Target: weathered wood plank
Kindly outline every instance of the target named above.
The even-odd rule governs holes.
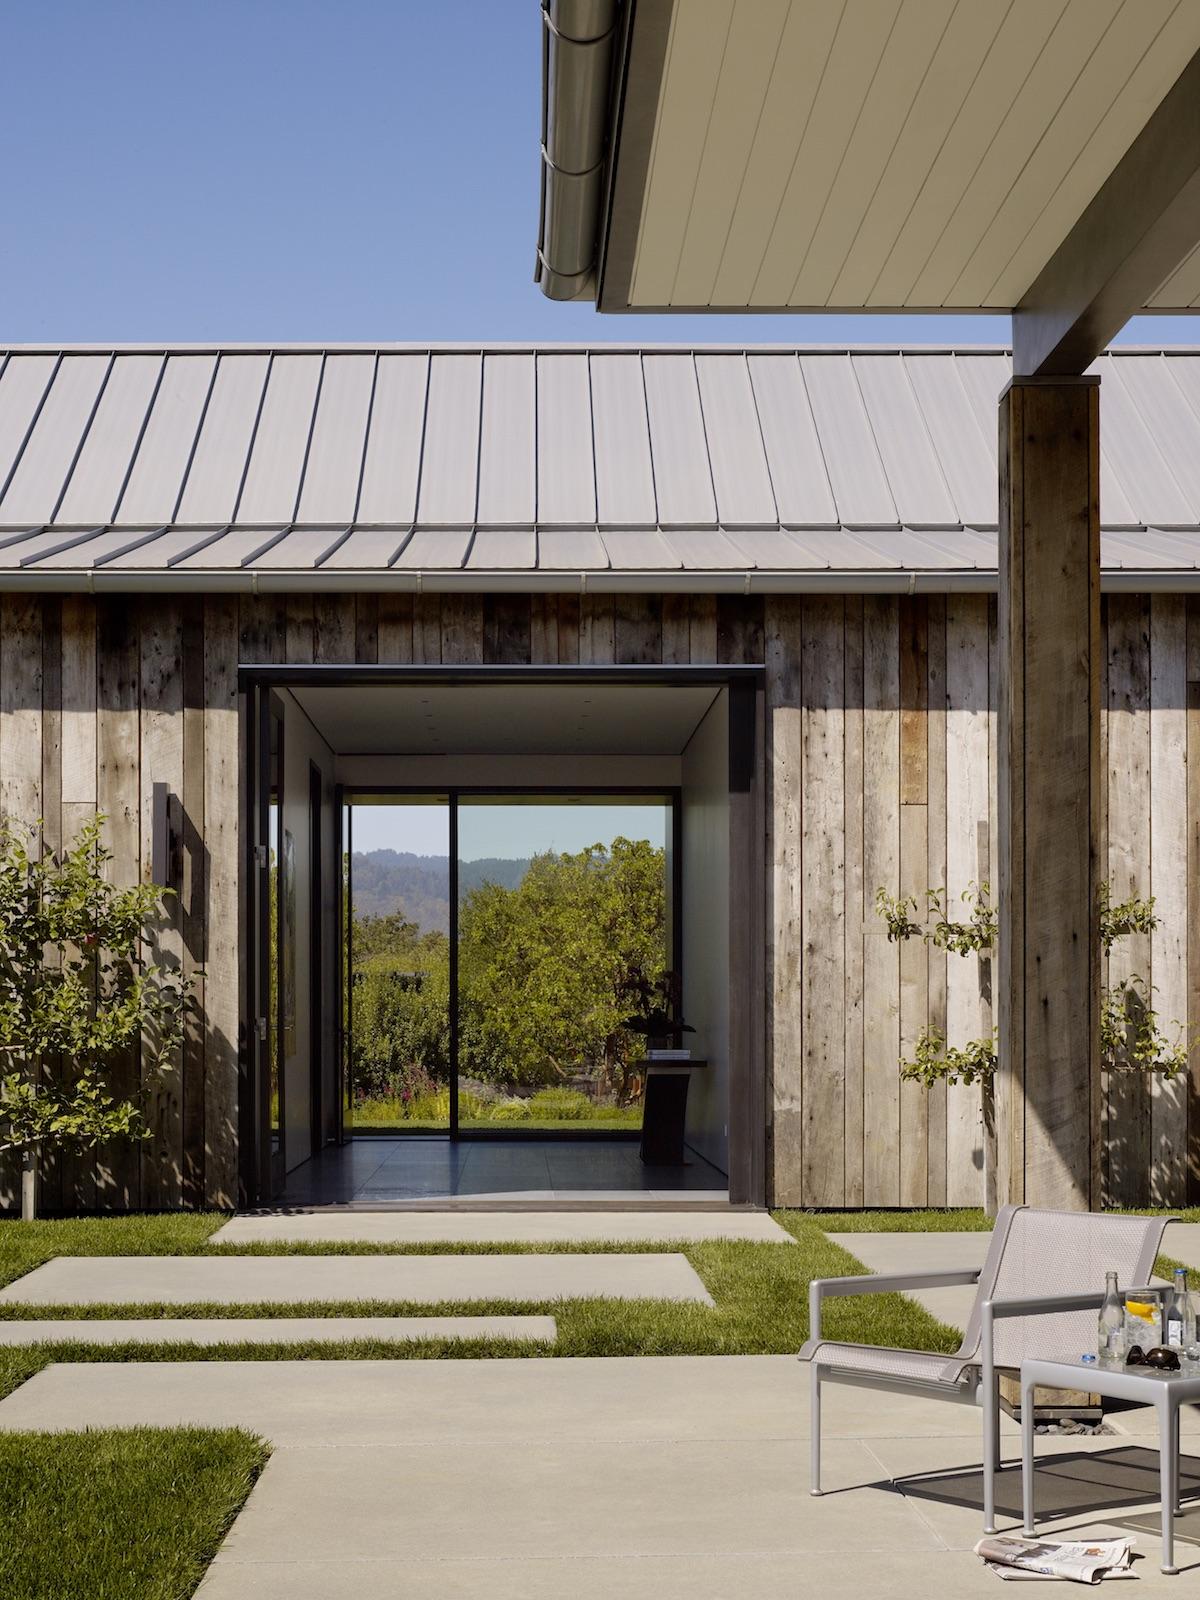
[[[1171,1042],[1186,1034],[1188,1011],[1187,978],[1188,942],[1187,732],[1186,727],[1187,665],[1185,598],[1179,594],[1151,596],[1150,689],[1150,884],[1159,925],[1151,935],[1151,980],[1162,1027]],[[1156,1076],[1152,1084],[1150,1203],[1167,1207],[1186,1202],[1186,1077],[1169,1083]]]
[[[352,664],[356,658],[356,608],[354,594],[320,593],[314,596],[313,605],[314,632],[313,657],[315,663]]]
[[[97,809],[105,816],[104,837],[113,857],[108,869],[111,881],[127,886],[139,882],[141,874],[141,803],[139,727],[139,613],[123,596],[97,599]],[[100,1208],[131,1209],[142,1204],[140,1153],[126,1141],[116,1141],[96,1154],[96,1203]],[[136,1053],[131,1052],[112,1066],[108,1076],[116,1099],[137,1095],[140,1089],[140,1064]]]
[[[580,595],[563,593],[558,596],[558,662],[568,664],[580,662]]]
[[[557,664],[559,656],[558,595],[551,593],[537,593],[531,596],[530,621],[530,660],[536,664]]]
[[[485,613],[486,597],[467,594],[447,594],[441,597],[441,661],[446,664],[479,664],[485,660]]]
[[[96,705],[96,622],[94,601],[88,596],[66,595],[62,603],[62,798],[64,805],[81,803],[94,810],[96,802],[96,750],[97,728]]]
[[[768,765],[767,807],[771,869],[771,906],[768,960],[772,1003],[769,1033],[769,1071],[772,1109],[771,1154],[773,1202],[779,1205],[804,1204],[805,963],[803,918],[804,823],[802,793],[804,718],[802,690],[803,636],[801,601],[792,597],[771,597],[766,626]]]
[[[927,705],[928,701],[928,599],[917,595],[900,599],[900,686],[901,708],[900,735],[900,760],[901,804],[926,804],[928,791]]]
[[[863,847],[864,729],[863,692],[863,597],[850,595],[845,598],[844,825],[845,888],[844,960],[845,964],[845,1080],[844,1084],[845,1206],[864,1205],[864,1171],[863,1062],[864,1032],[863,956],[864,918],[874,914],[866,904]]]
[[[42,808],[42,614],[40,597],[17,593],[0,595],[0,815],[37,836]]]
[[[1109,675],[1108,869],[1114,901],[1149,894],[1151,887],[1150,844],[1150,736],[1148,712],[1150,700],[1149,597],[1113,594],[1108,597],[1109,617],[1108,669]],[[1114,1204],[1137,1204],[1144,1197],[1150,1161],[1150,1097],[1148,1084],[1130,1073],[1109,1074],[1109,1201]],[[1109,955],[1109,983],[1116,984],[1136,974],[1145,979],[1150,971],[1150,937],[1136,934],[1117,941]]]
[[[935,886],[946,882],[947,814],[947,604],[945,595],[928,597],[928,859],[929,880]],[[929,1090],[928,1203],[932,1206],[947,1205],[947,1085],[939,1084]],[[928,1023],[946,1031],[947,957],[931,945],[926,952],[928,983]]]
[[[954,595],[947,602],[947,643],[946,856],[944,881],[950,916],[966,918],[970,911],[962,896],[987,877],[987,863],[980,860],[980,824],[987,825],[990,806],[988,683],[988,625],[986,596]],[[983,1153],[980,1088],[957,1085],[947,1091],[947,1205],[976,1206],[983,1203]],[[981,1003],[981,974],[979,958],[951,956],[946,961],[946,1028],[949,1044],[959,1048],[990,1031],[990,1010]]]
[[[54,593],[41,597],[42,629],[41,797],[42,849],[48,855],[59,858],[63,843],[61,793],[62,751],[62,598]],[[40,1158],[39,1187],[41,1208],[48,1212],[72,1208],[74,1183],[73,1156],[51,1149],[43,1149]],[[52,1082],[62,1082],[65,1076],[73,1078],[77,1069],[74,1062],[58,1057],[42,1064],[42,1076]],[[49,958],[58,966],[56,951]]]
[[[615,626],[614,597],[610,594],[584,594],[580,601],[579,640],[579,660],[581,664],[612,664],[615,660]]]
[[[898,602],[893,597],[868,597],[864,601],[864,895],[868,909],[864,933],[864,1204],[894,1207],[900,1203],[900,1086],[898,1070],[900,1055],[899,953],[873,909],[879,887],[894,895],[900,890],[899,754],[900,711]]]
[[[483,635],[481,660],[497,664],[525,664],[530,662],[532,650],[532,609],[529,595],[501,592],[484,596],[482,621]]]
[[[693,594],[691,598],[690,661],[699,664],[712,664],[718,661],[717,595],[712,594]]]
[[[688,664],[691,658],[690,619],[690,595],[671,593],[661,596],[661,658],[664,664]]]
[[[403,665],[413,662],[413,594],[401,591],[383,591],[379,597],[378,630],[378,659],[380,663]]]
[[[929,881],[928,840],[928,603],[925,597],[901,598],[899,607],[900,651],[900,890],[921,904]],[[900,1189],[902,1205],[925,1205],[928,1198],[928,1091],[922,1084],[902,1081],[900,1085]],[[928,1017],[928,952],[923,942],[909,939],[900,949],[900,1010],[901,1056],[911,1058]]]
[[[442,599],[441,595],[422,592],[414,596],[413,625],[413,663],[438,664],[442,659]]]
[[[635,593],[615,596],[614,624],[615,661],[623,665],[656,664],[662,661],[662,597],[650,594]]]
[[[376,664],[379,659],[379,595],[373,592],[363,592],[356,595],[355,624],[355,662],[362,664]]]
[[[1186,794],[1186,821],[1188,848],[1188,930],[1187,962],[1189,1049],[1187,1094],[1188,1114],[1187,1149],[1187,1202],[1194,1205],[1200,1198],[1200,1029],[1196,1028],[1200,1017],[1200,596],[1191,593],[1186,599],[1186,674],[1187,678],[1186,743],[1187,769]]]
[[[205,877],[205,922],[220,935],[209,939],[206,951],[205,1019],[204,1168],[205,1198],[209,1206],[225,1208],[238,1203],[237,1163],[240,979],[238,888],[241,869],[239,835],[238,626],[236,603],[232,597],[213,595],[205,598],[203,802],[207,871]]]
[[[312,594],[288,594],[286,602],[286,662],[297,664],[311,664],[314,659],[315,637],[313,598]]]
[[[846,998],[845,930],[846,912],[845,836],[845,616],[842,596],[808,596],[802,603],[802,764],[799,784],[802,858],[800,967],[803,1004],[803,1189],[805,1205],[834,1206],[845,1205],[845,1064]],[[778,927],[780,939],[794,931]],[[794,773],[788,787],[796,788]]]
[[[204,1022],[207,925],[205,795],[205,637],[203,596],[185,596],[182,603],[183,780],[179,820],[181,827],[178,889],[183,971],[193,987],[185,1022],[182,1069],[182,1200],[190,1208],[202,1207],[205,1195],[205,1035]]]
[[[762,596],[731,595],[723,594],[716,597],[717,659],[724,664],[758,664],[764,661],[764,601]]]
[[[144,599],[140,606],[140,726],[141,874],[144,881],[152,881],[153,822],[153,785],[160,782],[167,784],[173,810],[181,803],[184,784],[183,620],[179,598],[157,595]],[[183,1053],[180,1047],[153,1069],[144,1056],[147,1121],[153,1135],[142,1147],[143,1196],[151,1207],[176,1208],[182,1201],[183,1153]],[[183,962],[183,937],[179,899],[167,896],[150,952],[162,967],[179,971]]]

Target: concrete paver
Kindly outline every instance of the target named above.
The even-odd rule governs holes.
[[[0,1346],[28,1346],[41,1343],[85,1342],[104,1345],[193,1343],[198,1345],[332,1343],[358,1340],[407,1342],[430,1339],[474,1339],[485,1338],[553,1342],[557,1335],[555,1319],[547,1316],[485,1316],[363,1317],[200,1318],[13,1320],[0,1320]]]
[[[697,1212],[634,1211],[616,1212],[476,1212],[472,1213],[422,1212],[316,1212],[235,1216],[214,1233],[209,1242],[214,1245],[268,1242],[365,1242],[377,1244],[515,1242],[693,1242],[714,1239],[732,1239],[759,1242],[794,1243],[794,1238],[767,1213],[730,1211]]]
[[[714,1304],[687,1257],[673,1253],[618,1254],[563,1254],[411,1256],[200,1256],[57,1257],[0,1290],[0,1303],[37,1305],[88,1304],[302,1304],[308,1302],[407,1302],[419,1304],[483,1301],[545,1302],[578,1297],[642,1298]]]
[[[980,1416],[971,1410],[878,1393],[831,1389],[826,1396],[825,1496],[808,1497],[808,1388],[794,1358],[782,1356],[537,1361],[100,1363],[49,1367],[0,1404],[0,1427],[91,1427],[121,1423],[238,1423],[272,1439],[275,1453],[198,1591],[204,1600],[536,1600],[730,1600],[745,1594],[776,1600],[802,1595],[909,1600],[934,1588],[969,1600],[995,1593],[995,1581],[968,1551],[979,1535]],[[1126,1452],[1123,1470],[1148,1483],[1151,1452],[1134,1439],[1039,1439],[1048,1490],[1071,1473],[1065,1514],[1047,1519],[1043,1532],[1099,1533],[1154,1510],[1145,1500],[1114,1506],[1112,1452]],[[1138,1577],[1166,1593],[1153,1532],[1141,1530]],[[1200,1550],[1182,1542],[1177,1549],[1186,1570],[1200,1571]],[[1015,1457],[1016,1437],[1006,1418],[1006,1454]]]

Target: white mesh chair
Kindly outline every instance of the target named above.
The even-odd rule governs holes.
[[[1096,1313],[1103,1300],[1106,1271],[1115,1270],[1123,1287],[1148,1283],[1168,1217],[1145,1218],[1006,1206],[999,1212],[982,1269],[873,1275],[811,1281],[810,1288],[810,1337],[799,1353],[811,1366],[811,1494],[820,1495],[821,1383],[840,1383],[980,1406],[983,1412],[984,1531],[995,1532],[994,1474],[1000,1463],[998,1371],[1018,1368],[1025,1355],[1074,1359],[1096,1347]],[[821,1335],[821,1303],[834,1297],[969,1284],[978,1288],[960,1348],[953,1356],[826,1340]]]

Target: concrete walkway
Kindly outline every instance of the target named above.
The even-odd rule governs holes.
[[[557,1336],[555,1319],[547,1316],[484,1316],[360,1317],[189,1318],[20,1320],[0,1320],[0,1346],[16,1347],[47,1343],[131,1344],[150,1345],[186,1343],[207,1346],[239,1344],[273,1345],[342,1343],[350,1341],[410,1342],[420,1340],[463,1340],[492,1338],[523,1341],[553,1342]]]
[[[794,1244],[793,1236],[765,1212],[727,1212],[525,1212],[521,1213],[371,1212],[321,1212],[236,1215],[210,1236],[210,1245],[270,1242],[364,1242],[376,1244],[447,1243],[550,1243],[636,1242],[679,1243],[724,1239]]]
[[[969,1552],[980,1531],[979,1418],[973,1411],[903,1397],[833,1388],[826,1397],[826,1496],[807,1495],[808,1385],[791,1356],[522,1361],[63,1364],[47,1368],[0,1404],[0,1428],[71,1428],[142,1424],[242,1424],[273,1441],[274,1455],[198,1592],[201,1600],[604,1600],[734,1600],[793,1600],[804,1595],[902,1600],[930,1592],[967,1597],[994,1595],[996,1582]],[[1109,1439],[1039,1439],[1041,1503],[1051,1509],[1042,1531],[1100,1534],[1146,1519],[1158,1490],[1153,1419],[1136,1410],[1118,1418],[1123,1432]],[[1200,1418],[1184,1418],[1185,1493],[1200,1493]],[[1142,1528],[1137,1574],[1148,1586],[1179,1593],[1157,1570],[1157,1541]],[[1011,1467],[1001,1475],[999,1499],[1006,1522],[1016,1515],[1020,1476]],[[1200,1550],[1181,1541],[1176,1551],[1186,1571],[1200,1572]],[[1200,1510],[1184,1516],[1183,1535],[1200,1540]],[[1002,1422],[1007,1459],[1016,1453],[1015,1428]]]
[[[389,1302],[423,1304],[499,1301],[544,1303],[564,1298],[660,1299],[714,1305],[711,1297],[685,1255],[671,1254],[558,1254],[298,1256],[228,1256],[56,1257],[0,1290],[0,1303],[36,1305],[276,1304]]]

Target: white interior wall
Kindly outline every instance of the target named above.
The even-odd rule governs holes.
[[[685,748],[681,759],[683,998],[683,1016],[696,1030],[695,1036],[685,1036],[695,1055],[706,1058],[707,1067],[692,1074],[687,1117],[687,1142],[722,1171],[728,1171],[729,1042],[729,882],[728,693],[723,689]]]
[[[313,1043],[311,1036],[312,843],[310,835],[310,762],[316,764],[322,775],[323,882],[317,902],[326,929],[322,949],[324,998],[322,1040],[317,1043],[325,1069],[322,1102],[326,1137],[331,1132],[334,1088],[332,1040],[335,999],[335,924],[333,807],[334,755],[287,690],[279,692],[284,705],[284,789],[283,828],[293,836],[296,873],[296,923],[295,934],[296,1008],[295,1046],[284,1061],[285,1158],[288,1171],[310,1157],[312,1153],[311,1097]]]

